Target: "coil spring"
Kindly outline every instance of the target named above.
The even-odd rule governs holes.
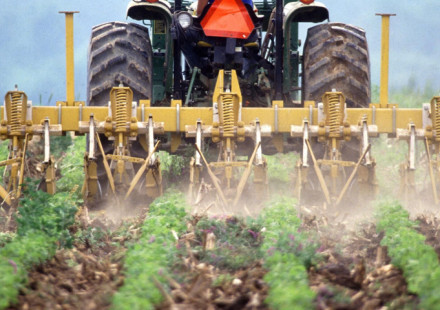
[[[10,119],[11,133],[14,134],[19,134],[21,130],[21,120],[23,111],[22,110],[22,96],[19,92],[15,92],[11,94]]]
[[[126,126],[127,118],[127,92],[121,89],[116,90],[116,102],[115,113],[116,131],[124,130]]]
[[[340,97],[336,94],[330,94],[328,100],[328,111],[330,131],[330,135],[333,136],[339,136],[340,132],[340,120],[341,108],[339,98]]]
[[[234,121],[233,100],[233,96],[228,94],[223,96],[222,104],[223,120],[223,126],[224,136],[233,136],[234,132]]]
[[[435,100],[435,127],[436,135],[439,136],[440,134],[440,97],[436,97]]]

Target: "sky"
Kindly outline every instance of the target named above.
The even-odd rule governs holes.
[[[87,53],[91,28],[95,25],[111,21],[126,21],[127,0],[0,0],[0,96],[2,97],[17,84],[19,89],[25,91],[34,104],[53,104],[57,100],[65,100],[65,18],[59,11],[81,11],[74,16],[75,70],[75,100],[86,100]],[[370,53],[372,85],[380,85],[381,18],[374,13],[393,13],[398,15],[390,19],[390,66],[389,81],[391,88],[405,87],[410,81],[416,81],[418,87],[422,88],[428,83],[435,89],[440,90],[440,20],[437,15],[440,10],[440,1],[436,0],[410,1],[394,0],[322,0],[330,12],[330,21],[348,23],[366,29]],[[300,37],[304,43],[307,29],[311,24],[300,25]]]

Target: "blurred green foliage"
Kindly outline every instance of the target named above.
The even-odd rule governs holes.
[[[440,285],[440,267],[437,254],[433,248],[425,243],[425,236],[418,233],[415,229],[419,224],[409,219],[409,213],[396,201],[378,204],[376,213],[377,223],[376,229],[379,233],[383,232],[384,236],[380,244],[387,247],[392,264],[403,270],[403,274],[408,284],[409,291],[418,295],[420,299],[420,309],[437,309],[440,302],[440,296],[437,291]]]
[[[62,176],[60,180],[57,181],[57,191],[70,192],[76,188],[77,189],[73,193],[78,200],[78,203],[80,203],[82,198],[81,192],[82,186],[84,179],[83,159],[86,148],[86,136],[77,136],[72,142],[66,149],[66,155],[63,159],[61,163],[59,168],[61,171]]]
[[[268,273],[264,277],[270,288],[266,301],[272,309],[312,309],[315,294],[310,288],[308,282],[307,268],[316,263],[319,258],[319,253],[317,253],[318,245],[314,236],[301,230],[301,220],[297,217],[295,208],[296,202],[294,199],[281,197],[268,203],[266,208],[261,215],[264,226],[266,230],[263,234],[264,239],[261,249],[264,259],[264,266],[268,269]]]
[[[423,103],[429,103],[432,97],[440,95],[440,89],[438,86],[436,87],[429,81],[422,87],[423,88],[419,87],[415,76],[410,76],[406,85],[402,87],[394,88],[389,89],[389,99],[390,103],[397,103],[402,108],[421,108]],[[375,103],[379,102],[380,94],[380,86],[376,85],[373,85],[371,91],[371,101]]]
[[[184,172],[184,169],[188,167],[189,163],[190,157],[186,156],[174,155],[169,153],[165,151],[159,151],[158,154],[161,165],[160,166],[162,174],[163,179],[169,184],[178,181],[179,177],[181,177]]]
[[[142,235],[137,243],[133,245],[128,250],[125,257],[124,268],[125,279],[124,284],[113,297],[112,309],[126,309],[131,310],[140,309],[144,310],[152,309],[162,301],[163,297],[154,281],[159,282],[164,288],[168,288],[168,282],[165,277],[170,274],[170,266],[177,253],[176,240],[173,235],[173,231],[179,235],[186,230],[185,218],[186,216],[186,204],[183,194],[168,192],[163,196],[158,198],[150,205],[148,215],[142,226]]]
[[[72,246],[73,238],[70,234],[69,228],[74,222],[74,216],[77,210],[76,199],[72,198],[68,193],[58,193],[53,196],[41,191],[35,191],[36,184],[31,183],[26,183],[24,187],[24,198],[20,200],[20,204],[19,213],[16,218],[17,226],[17,236],[4,245],[0,250],[0,301],[0,309],[4,309],[10,304],[16,303],[19,290],[27,283],[27,270],[53,257],[57,248]]]

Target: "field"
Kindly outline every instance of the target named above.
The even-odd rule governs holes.
[[[257,215],[244,217],[231,213],[195,212],[176,183],[186,177],[182,170],[185,164],[180,158],[162,154],[163,174],[168,188],[163,196],[147,205],[110,205],[102,210],[87,209],[81,201],[82,161],[85,137],[56,139],[52,147],[58,152],[60,173],[57,193],[53,196],[34,190],[38,180],[28,179],[18,209],[4,208],[0,209],[0,309],[437,309],[440,302],[438,291],[440,284],[440,221],[437,216],[438,207],[419,203],[409,203],[398,199],[398,167],[405,158],[405,145],[398,145],[383,136],[375,142],[372,149],[378,163],[378,176],[382,195],[370,203],[337,210],[317,205],[301,205],[290,195],[296,155],[289,154],[277,155],[268,158],[272,196]],[[393,95],[396,99],[407,98],[417,102],[427,101],[423,92],[405,89]],[[31,149],[35,155],[28,164],[31,176],[39,174],[34,162],[38,156],[39,146],[37,142]],[[416,178],[420,188],[426,186],[426,173],[422,170]],[[6,146],[3,142],[0,151],[5,154]]]

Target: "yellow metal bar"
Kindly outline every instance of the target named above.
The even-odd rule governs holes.
[[[66,34],[66,101],[68,106],[74,106],[74,93],[75,89],[74,78],[74,42],[73,19],[73,14],[80,13],[77,11],[60,11],[59,13],[65,14]]]
[[[388,85],[389,63],[389,32],[390,16],[396,16],[396,14],[381,14],[377,13],[375,14],[382,17],[382,27],[381,50],[381,69],[380,92],[380,105],[382,108],[386,108],[388,103]]]
[[[6,202],[10,207],[12,203],[11,198],[9,192],[5,190],[3,186],[0,185],[0,197],[3,198],[2,204],[4,202]]]
[[[346,121],[353,125],[357,125],[359,120],[365,116],[368,124],[377,126],[378,133],[395,133],[395,129],[407,129],[409,123],[413,122],[416,129],[423,129],[423,113],[422,108],[394,108],[376,108],[373,112],[372,108],[346,108]],[[55,125],[62,125],[62,132],[71,131],[79,132],[79,121],[89,119],[92,114],[97,122],[104,122],[108,115],[108,107],[92,106],[85,106],[84,102],[76,102],[83,105],[80,118],[80,106],[50,106],[46,107],[38,106],[32,107],[32,124],[40,124],[46,118],[50,120],[51,127]],[[186,133],[186,126],[193,126],[199,119],[205,127],[213,124],[213,113],[212,108],[204,107],[180,107],[179,128],[176,121],[177,112],[175,107],[145,107],[144,115],[152,115],[155,121],[163,123],[164,131],[170,133]],[[310,112],[309,108],[279,108],[277,113],[278,117],[278,133],[290,133],[292,125],[302,126],[304,118],[309,118]],[[274,109],[268,108],[242,108],[242,121],[246,124],[250,124],[258,118],[262,126],[270,125],[273,134],[275,130],[275,118]],[[318,108],[312,108],[312,124],[318,124]],[[137,107],[137,119],[140,120],[142,115],[142,109]],[[1,119],[4,119],[4,107],[1,107]]]

